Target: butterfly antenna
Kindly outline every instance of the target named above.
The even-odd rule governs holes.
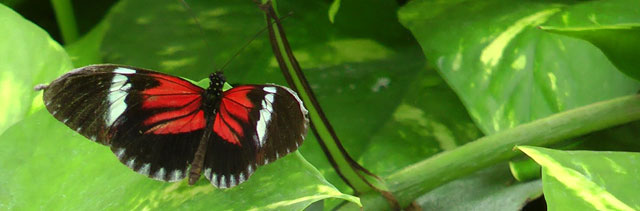
[[[206,39],[206,35],[197,17],[193,11],[190,7],[186,2],[185,0],[180,0],[184,7],[191,16],[198,28],[201,34],[205,39],[203,39],[204,42],[207,49],[212,49]],[[215,70],[215,63],[213,63],[214,68]]]
[[[223,72],[224,68],[226,68],[231,62],[234,59],[247,47],[249,46],[251,42],[268,29],[268,27],[265,27],[263,28],[249,39],[232,57],[225,63],[224,64],[219,71],[222,72]],[[294,13],[292,11],[285,16],[284,16],[280,19],[283,20],[289,17]]]
[[[226,68],[231,62],[234,59],[248,46],[249,46],[252,41],[254,40],[266,30],[268,28],[264,28],[257,33],[247,42],[225,63],[224,64],[220,69],[220,70],[218,71],[223,72],[224,68]]]

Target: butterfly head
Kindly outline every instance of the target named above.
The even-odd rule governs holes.
[[[210,80],[210,84],[209,89],[213,91],[221,93],[223,88],[224,83],[226,82],[226,78],[224,76],[222,72],[217,72],[210,74],[209,78]]]

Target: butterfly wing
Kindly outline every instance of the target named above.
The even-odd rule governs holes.
[[[47,109],[57,119],[89,139],[110,147],[121,162],[137,172],[158,180],[169,181],[176,181],[185,177],[188,164],[193,160],[193,156],[204,130],[206,121],[201,107],[203,89],[179,78],[144,69],[117,65],[92,65],[74,70],[55,80],[45,88],[43,98]]]
[[[285,87],[276,85],[245,85],[236,87],[224,92],[213,125],[214,134],[209,142],[204,165],[204,175],[215,186],[221,188],[230,188],[247,180],[258,166],[264,165],[286,155],[291,152],[295,151],[302,142],[306,133],[308,124],[307,111],[295,92]]]

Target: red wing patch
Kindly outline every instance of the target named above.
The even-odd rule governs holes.
[[[153,77],[160,83],[158,86],[144,90],[142,93],[144,100],[142,106],[144,108],[164,108],[168,107],[172,108],[177,107],[182,107],[196,99],[201,97],[201,89],[181,79],[169,76],[158,74],[149,74]]]
[[[213,128],[218,135],[228,142],[233,144],[240,145],[240,138],[245,135],[242,125],[249,124],[249,113],[254,106],[246,95],[256,87],[250,86],[240,86],[231,89],[223,93],[223,97],[221,101],[219,111],[216,115],[216,119]]]
[[[206,124],[206,120],[204,117],[204,113],[201,109],[201,89],[190,83],[181,79],[159,74],[151,74],[159,83],[159,85],[142,91],[143,100],[142,105],[142,109],[162,109],[162,112],[156,113],[143,121],[143,124],[148,126],[155,125],[144,133],[163,134],[173,134],[189,132],[204,128]]]
[[[204,128],[206,124],[206,121],[204,117],[204,113],[201,109],[195,113],[173,120],[157,125],[145,132],[145,133],[162,134],[174,134],[190,132]]]

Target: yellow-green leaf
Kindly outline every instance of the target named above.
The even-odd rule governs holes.
[[[9,127],[27,116],[31,110],[37,110],[43,108],[41,97],[37,97],[39,93],[33,90],[34,86],[41,83],[47,83],[56,77],[60,74],[72,69],[70,59],[60,45],[49,36],[45,31],[5,6],[0,3],[0,126],[0,135]]]
[[[549,211],[550,210],[640,210],[640,196],[636,190],[640,190],[640,172],[637,167],[640,162],[640,153],[620,152],[572,151],[564,151],[548,149],[539,147],[522,146],[517,148],[522,151],[542,166],[543,190]]]

